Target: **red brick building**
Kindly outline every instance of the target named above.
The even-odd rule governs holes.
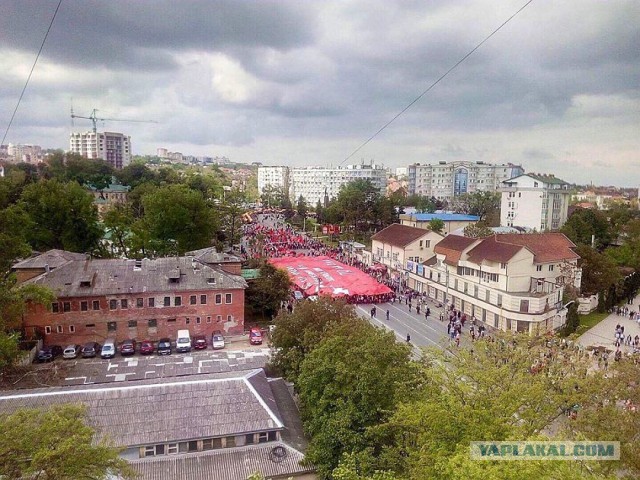
[[[216,329],[231,334],[244,332],[244,294],[247,284],[240,274],[240,261],[235,257],[216,253],[214,249],[206,249],[181,257],[136,260],[118,259],[80,259],[72,254],[67,261],[60,261],[55,268],[43,267],[43,272],[24,282],[50,287],[57,296],[57,301],[48,309],[39,305],[32,305],[24,317],[24,328],[27,336],[43,334],[46,343],[63,345],[91,341],[103,342],[107,338],[113,338],[119,342],[127,338],[157,340],[163,337],[175,339],[178,329],[188,329],[192,335],[200,334],[211,335]],[[27,277],[24,270],[40,263],[36,257],[15,265],[13,269],[18,276]]]

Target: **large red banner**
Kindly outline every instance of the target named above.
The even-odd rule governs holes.
[[[318,294],[335,297],[355,295],[377,295],[391,293],[390,289],[356,268],[347,265],[326,256],[318,257],[289,257],[273,258],[268,261],[277,267],[287,271],[296,288],[307,295],[314,295]]]

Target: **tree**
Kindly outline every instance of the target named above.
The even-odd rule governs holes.
[[[380,428],[393,438],[392,445],[385,449],[387,468],[410,478],[428,478],[433,479],[468,478],[565,478],[552,476],[554,462],[546,462],[550,470],[538,470],[546,475],[527,477],[518,472],[523,462],[468,462],[470,441],[492,441],[540,439],[542,432],[574,404],[586,405],[598,401],[597,394],[604,386],[603,375],[587,373],[591,366],[590,360],[569,349],[554,352],[547,347],[543,339],[498,335],[494,342],[484,338],[475,342],[472,349],[457,349],[454,356],[448,352],[432,350],[427,353],[417,400],[402,403],[388,422]]]
[[[158,188],[143,196],[142,203],[144,211],[143,224],[152,242],[152,247],[159,255],[174,254],[182,254],[187,251],[203,248],[211,245],[214,234],[217,230],[217,217],[199,191],[194,191],[183,185],[166,185]]]
[[[128,257],[132,249],[131,241],[132,229],[135,220],[133,214],[130,204],[126,203],[119,203],[114,205],[105,212],[103,220],[105,226],[110,235],[111,245],[111,253],[118,256]]]
[[[443,220],[437,218],[433,218],[429,223],[429,228],[434,232],[439,234],[443,234],[442,233],[445,227],[445,224]]]
[[[4,275],[11,267],[17,258],[28,256],[31,250],[26,240],[27,234],[31,221],[28,215],[19,207],[13,205],[0,211],[0,276]]]
[[[577,305],[574,301],[569,307],[567,312],[566,323],[562,335],[567,336],[575,332],[578,328],[580,324],[580,317],[578,313],[578,309]]]
[[[121,184],[130,186],[132,189],[144,183],[157,182],[157,176],[153,171],[143,164],[137,163],[132,163],[122,169],[115,172],[115,176]]]
[[[299,395],[302,419],[305,432],[311,437],[306,453],[306,458],[315,465],[321,478],[329,478],[344,453],[355,452],[366,452],[366,457],[372,460],[380,456],[382,447],[376,435],[370,433],[370,429],[389,419],[399,402],[411,398],[411,391],[418,379],[417,372],[410,360],[411,347],[403,343],[396,343],[394,333],[372,326],[367,320],[360,318],[348,325],[344,324],[331,331],[303,360],[296,386]]]
[[[272,208],[280,206],[285,196],[284,193],[283,188],[271,185],[266,185],[263,190],[260,199],[263,207],[268,208]]]
[[[290,294],[291,281],[286,271],[275,267],[266,261],[263,261],[260,268],[260,276],[253,280],[249,281],[249,286],[246,292],[246,303],[252,312],[259,312],[265,317],[269,319],[279,311],[282,302],[289,298]]]
[[[598,210],[577,208],[562,227],[561,232],[578,245],[592,245],[592,236],[595,240],[595,247],[600,251],[612,242],[612,233],[609,222],[605,214]]]
[[[42,181],[26,186],[20,198],[20,205],[30,218],[30,227],[26,232],[27,240],[35,250],[46,250],[55,248],[78,252],[91,252],[97,249],[103,232],[98,222],[98,214],[93,202],[93,196],[76,182],[62,183],[54,179]]]
[[[236,189],[232,189],[225,195],[224,202],[220,205],[222,230],[223,236],[222,240],[228,245],[233,245],[239,242],[241,233],[239,228],[241,223],[240,216],[247,210],[244,208],[245,200],[244,193]]]
[[[16,478],[79,479],[106,479],[115,476],[127,479],[135,477],[134,472],[125,460],[119,457],[119,451],[103,441],[93,444],[94,430],[85,423],[86,411],[83,406],[75,405],[53,406],[47,410],[37,409],[21,409],[11,414],[0,417],[0,436],[4,439],[0,444],[0,476],[8,478]]]
[[[594,294],[602,291],[607,296],[611,287],[617,285],[621,278],[619,271],[613,260],[608,256],[597,251],[587,245],[581,244],[576,247],[575,251],[581,257],[577,265],[582,269],[581,286],[581,292],[584,294]]]
[[[270,366],[280,372],[285,379],[295,383],[299,375],[302,362],[305,358],[331,330],[342,324],[350,325],[358,321],[359,317],[353,306],[341,300],[334,300],[324,297],[320,297],[317,302],[305,301],[298,303],[295,309],[291,314],[284,310],[280,312],[276,319],[276,327],[271,336],[273,352],[270,362]]]
[[[306,219],[308,212],[308,208],[307,203],[303,196],[301,194],[298,199],[296,210],[297,210],[297,214],[304,219]]]
[[[479,216],[479,222],[483,221],[488,223],[488,220],[495,222],[496,216],[499,224],[499,217],[501,197],[500,193],[488,191],[476,191],[478,192],[468,193],[456,197],[453,206],[456,212]]]
[[[485,238],[493,235],[493,231],[488,227],[480,222],[475,223],[467,225],[463,230],[464,236],[472,238]]]

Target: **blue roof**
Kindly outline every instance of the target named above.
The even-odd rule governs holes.
[[[479,216],[463,214],[451,213],[417,213],[410,216],[417,221],[430,221],[434,219],[439,219],[443,221],[462,221],[477,222],[480,220]]]

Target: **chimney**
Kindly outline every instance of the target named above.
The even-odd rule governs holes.
[[[46,264],[44,265],[45,273],[49,273],[50,272],[50,268],[49,264]]]

